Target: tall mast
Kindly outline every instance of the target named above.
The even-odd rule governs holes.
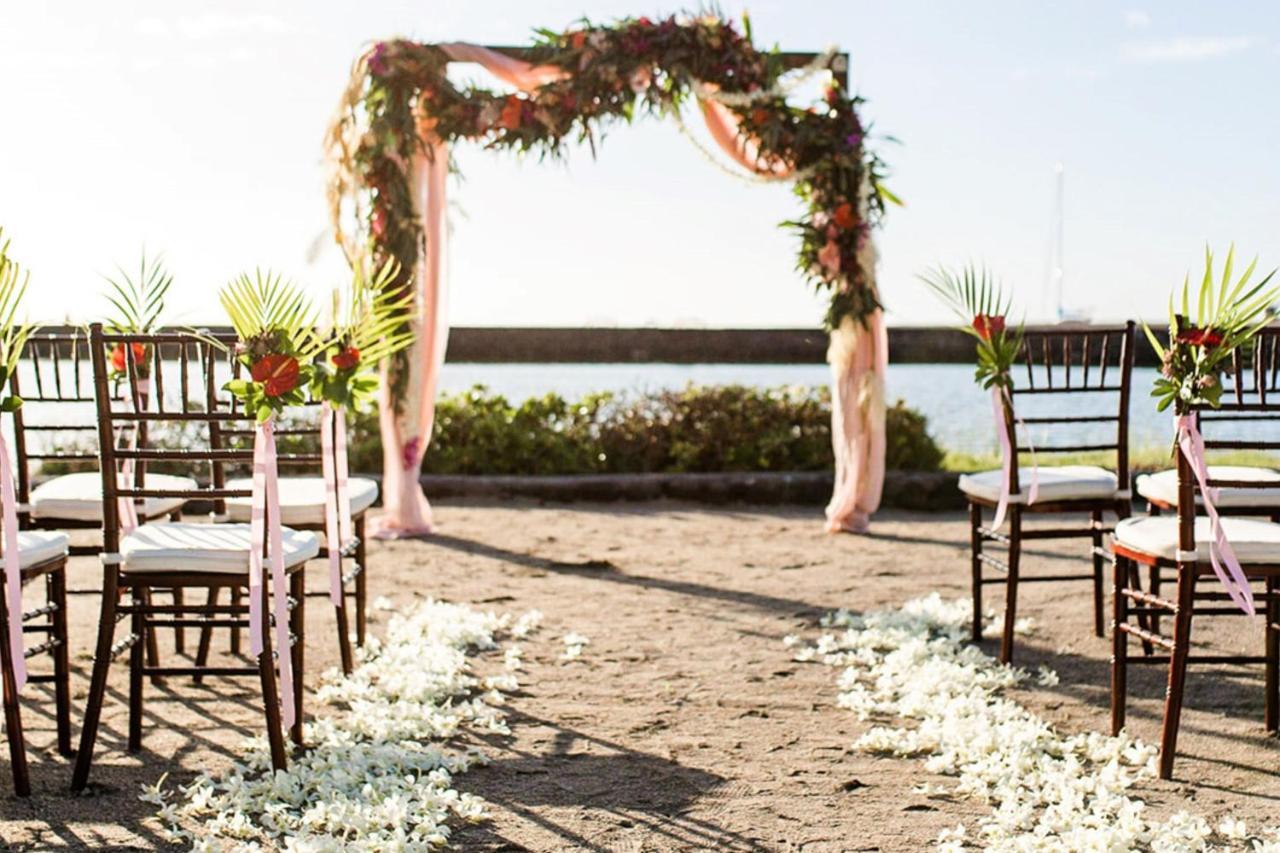
[[[1065,168],[1063,162],[1057,162],[1054,167],[1056,182],[1051,237],[1052,241],[1049,262],[1048,289],[1054,304],[1057,321],[1061,323],[1067,318],[1064,302],[1065,292],[1064,284],[1065,278],[1065,218],[1064,214]]]

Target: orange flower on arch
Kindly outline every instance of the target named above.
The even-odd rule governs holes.
[[[854,214],[853,207],[851,203],[846,202],[839,205],[832,214],[832,220],[841,230],[848,230],[853,228],[856,224],[856,218]]]
[[[513,130],[519,127],[522,121],[523,107],[523,103],[521,99],[514,95],[510,95],[507,99],[505,104],[502,109],[498,124],[506,130]]]

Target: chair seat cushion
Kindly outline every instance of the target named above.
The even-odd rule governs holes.
[[[122,539],[120,549],[126,571],[134,572],[163,571],[181,571],[223,573],[247,573],[251,541],[250,524],[209,524],[156,522],[142,525]],[[289,567],[315,557],[319,551],[319,539],[314,533],[292,530],[286,527],[283,531],[284,561]]]
[[[1280,472],[1268,468],[1244,466],[1208,466],[1210,480],[1236,480],[1263,483],[1274,483],[1274,487],[1250,488],[1228,487],[1220,488],[1216,506],[1222,509],[1238,508],[1280,507]],[[1135,480],[1135,489],[1138,494],[1150,501],[1172,507],[1177,505],[1177,472],[1175,468],[1152,474],[1140,476]]]
[[[282,477],[279,481],[279,493],[282,523],[288,525],[322,525],[325,520],[325,484],[322,477]],[[348,481],[350,509],[353,515],[367,510],[378,498],[378,485],[376,481],[366,478],[352,478]],[[232,521],[244,521],[250,518],[251,498],[228,498],[226,507]],[[252,481],[248,479],[235,479],[227,483],[228,489],[252,489]]]
[[[1117,491],[1117,478],[1115,474],[1097,466],[1070,465],[1038,468],[1038,503],[1059,501],[1115,498]],[[1003,481],[1002,469],[961,475],[958,487],[968,496],[992,502],[998,502]],[[1031,468],[1019,469],[1021,494],[1010,498],[1012,503],[1025,503],[1032,480]]]
[[[102,481],[100,472],[80,472],[55,477],[34,489],[29,496],[33,517],[42,519],[102,522]],[[197,489],[196,481],[186,477],[147,473],[144,481],[147,488],[183,490]],[[142,514],[148,518],[165,515],[180,508],[184,502],[184,498],[158,498],[150,497],[143,500]],[[122,475],[119,480],[121,487],[131,486]]]
[[[57,531],[28,530],[19,532],[18,537],[20,569],[25,569],[58,557],[66,556],[68,552],[69,538],[67,534]]]
[[[1118,522],[1113,535],[1115,543],[1130,550],[1174,561],[1177,557],[1178,521],[1176,516],[1166,516],[1129,518]],[[1223,530],[1240,563],[1280,563],[1280,524],[1252,518],[1223,517]],[[1198,517],[1195,524],[1195,532],[1197,559],[1208,560],[1211,535],[1209,518]]]

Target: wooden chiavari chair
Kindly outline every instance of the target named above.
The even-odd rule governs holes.
[[[261,683],[267,732],[273,768],[285,768],[287,759],[270,631],[263,652],[252,666],[146,666],[141,648],[147,633],[161,627],[248,627],[248,607],[244,603],[153,605],[147,591],[156,588],[172,589],[226,587],[249,590],[249,550],[266,546],[251,539],[249,524],[158,522],[120,533],[117,499],[173,498],[215,502],[249,495],[249,491],[220,488],[222,465],[252,463],[252,448],[226,448],[215,425],[240,416],[217,409],[217,344],[194,333],[108,334],[96,323],[89,332],[102,461],[104,532],[102,607],[91,682],[72,786],[77,791],[86,786],[112,659],[127,650],[130,654],[128,750],[140,750],[144,676],[257,676]],[[295,723],[289,734],[296,744],[302,741],[302,676],[304,669],[305,562],[316,555],[320,546],[314,534],[284,529],[284,561],[289,573],[289,617],[292,647],[275,653],[292,655]],[[186,489],[156,488],[144,477],[141,484],[122,489],[116,474],[122,462],[142,463],[210,466],[214,487]],[[117,448],[111,438],[119,425],[142,423],[198,427],[201,435],[188,438],[183,449],[166,448],[153,440],[141,440],[136,448]],[[126,347],[131,406],[119,411],[111,405],[107,364],[108,350],[119,343]],[[150,407],[140,404],[132,344],[152,347],[157,359]],[[119,642],[114,641],[117,620],[128,617],[129,635]],[[264,614],[271,614],[269,578],[261,585]],[[166,397],[165,382],[179,389],[176,402]],[[120,603],[125,591],[130,593],[129,603]]]
[[[1113,630],[1111,720],[1115,734],[1126,725],[1127,667],[1131,664],[1168,664],[1169,670],[1161,742],[1160,776],[1167,779],[1172,776],[1188,663],[1265,665],[1265,727],[1272,732],[1280,728],[1280,524],[1237,512],[1243,506],[1258,506],[1274,487],[1267,478],[1223,476],[1223,468],[1209,467],[1208,486],[1220,495],[1237,494],[1236,506],[1222,513],[1223,530],[1249,581],[1263,584],[1253,595],[1264,615],[1263,655],[1190,654],[1193,616],[1243,616],[1226,591],[1198,589],[1201,578],[1214,573],[1209,554],[1210,530],[1195,472],[1183,454],[1178,452],[1176,514],[1129,519],[1118,524],[1113,534]],[[1238,353],[1225,377],[1221,406],[1192,408],[1203,433],[1215,432],[1232,423],[1245,428],[1232,438],[1205,437],[1206,450],[1280,451],[1280,327],[1261,330],[1244,359]],[[1136,584],[1136,565],[1176,574],[1176,597],[1162,598],[1158,587],[1144,591]],[[1172,638],[1151,627],[1162,614],[1172,616]],[[1131,636],[1142,641],[1147,652],[1130,656],[1127,643]],[[1271,512],[1261,511],[1251,514],[1270,516]],[[1165,654],[1152,654],[1153,646]]]
[[[1006,604],[999,659],[1012,661],[1018,587],[1021,583],[1092,580],[1096,635],[1104,636],[1103,609],[1104,539],[1107,512],[1125,519],[1130,513],[1128,441],[1129,402],[1134,350],[1134,323],[1118,327],[1027,331],[1018,362],[1013,368],[1011,393],[1003,402],[1004,428],[1015,451],[1011,470],[1007,533],[983,525],[983,511],[997,507],[1004,477],[1000,469],[960,477],[960,486],[969,502],[974,642],[982,638],[984,585],[1005,584]],[[1093,573],[1023,576],[1021,569],[1022,548],[1026,541],[1078,537],[1092,540]],[[1031,477],[1019,469],[1017,453],[1035,452],[1037,459],[1067,453],[1104,452],[1115,453],[1115,471],[1088,465],[1038,466],[1038,498],[1033,504],[1027,502]],[[1106,441],[1067,439],[1067,443],[1040,442],[1033,445],[1019,439],[1019,425],[1049,429],[1056,435],[1109,424],[1115,427]],[[1028,515],[1085,514],[1088,525],[1026,529]],[[1042,414],[1019,414],[1023,400],[1031,408],[1036,400],[1059,404],[1065,411]],[[1006,546],[1006,560],[1002,561],[984,550],[989,541]],[[984,565],[996,570],[995,577],[984,574]]]
[[[364,646],[366,635],[367,571],[365,536],[366,514],[378,497],[378,483],[372,479],[353,477],[349,479],[349,502],[355,540],[345,543],[342,553],[342,596],[335,609],[341,666],[347,675],[352,671],[353,661],[349,632],[348,602],[353,602],[357,645]],[[324,534],[326,492],[323,477],[314,476],[280,476],[281,522],[294,529]],[[303,418],[275,430],[277,437],[283,441],[299,440],[320,447],[319,404],[307,404]],[[242,423],[219,422],[214,426],[224,442],[241,444],[250,440],[253,434],[251,419],[241,414]],[[230,521],[248,521],[251,507],[248,498],[228,498],[222,511]],[[207,659],[211,641],[210,630],[201,632],[197,661]],[[294,460],[281,459],[281,468],[314,468],[319,464],[308,459]],[[251,481],[242,477],[215,485],[238,490],[248,489]],[[227,395],[220,399],[220,407],[232,412],[240,412],[239,402]],[[230,358],[230,376],[238,378],[242,369],[238,361]],[[239,651],[239,631],[233,628],[231,635],[232,652]],[[230,349],[236,343],[233,336],[221,335],[217,338]],[[329,597],[326,581],[325,588],[308,592],[313,597]],[[329,544],[326,540],[319,556],[327,560]],[[215,603],[218,591],[210,588],[210,604]],[[233,601],[238,593],[232,589]]]
[[[17,459],[16,478],[20,523],[24,529],[51,530],[101,530],[103,522],[101,474],[98,470],[97,425],[94,415],[95,402],[86,333],[80,329],[36,331],[28,339],[23,354],[24,368],[10,378],[10,391],[32,405],[13,414],[14,442]],[[183,502],[176,498],[155,498],[136,501],[139,522],[168,518],[178,521]],[[152,473],[150,485],[184,489],[195,488],[195,479]],[[57,474],[33,485],[40,468],[51,463],[93,469]],[[70,545],[72,556],[97,555],[103,549],[100,542]],[[158,663],[158,648],[152,635],[146,650],[152,664]],[[175,628],[175,649],[180,655],[184,650],[184,630]],[[129,425],[145,432],[146,422]],[[135,473],[135,479],[144,475],[141,463]],[[181,590],[172,591],[180,601]],[[97,590],[72,590],[93,593]],[[61,445],[70,439],[70,447]]]

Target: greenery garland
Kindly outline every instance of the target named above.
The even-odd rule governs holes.
[[[539,30],[527,58],[565,71],[565,77],[527,93],[509,94],[472,86],[458,88],[446,76],[448,57],[440,47],[401,40],[376,43],[358,59],[327,140],[333,167],[328,196],[338,241],[352,262],[400,265],[393,288],[409,289],[422,251],[422,228],[412,206],[409,170],[413,157],[426,150],[423,129],[446,143],[470,139],[490,148],[562,157],[568,141],[588,144],[592,151],[608,126],[644,114],[670,117],[699,92],[713,87],[757,146],[762,162],[784,162],[799,176],[794,189],[805,208],[801,217],[782,223],[800,236],[797,268],[812,285],[832,296],[825,323],[835,329],[847,317],[861,323],[881,305],[864,245],[893,197],[881,184],[884,163],[864,146],[868,129],[857,115],[861,98],[852,97],[833,80],[821,104],[801,108],[789,105],[775,85],[786,70],[777,52],[760,52],[751,43],[749,20],[743,33],[715,15],[623,19],[604,26],[584,20],[568,31]],[[392,390],[404,382],[403,354],[393,363]],[[361,238],[353,239],[343,228],[344,216],[354,216]]]

